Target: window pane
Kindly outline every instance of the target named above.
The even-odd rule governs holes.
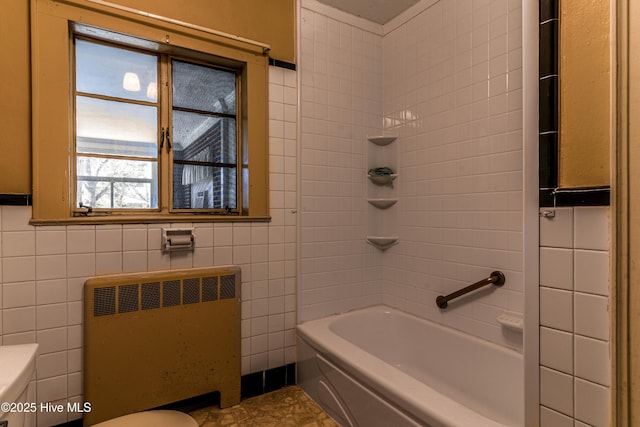
[[[157,102],[157,80],[158,60],[156,55],[145,54],[133,51],[78,39],[76,39],[76,90],[82,92],[142,101]]]
[[[237,208],[236,197],[236,168],[210,167],[192,165],[174,164],[173,181],[173,209],[223,209],[228,207],[233,209]]]
[[[216,69],[204,66],[173,60],[172,65],[173,97],[173,106],[197,110],[236,115],[236,78],[235,73]]]
[[[213,117],[201,114],[173,111],[173,129],[174,139],[173,144],[174,160],[186,160],[204,162],[227,163],[236,163],[236,124],[235,119]]]
[[[78,96],[76,100],[76,151],[80,153],[103,154],[157,158],[157,107]]]
[[[106,158],[78,156],[76,164],[77,186],[77,203],[97,208],[118,208],[145,209],[158,208],[157,161],[146,161],[124,160]]]

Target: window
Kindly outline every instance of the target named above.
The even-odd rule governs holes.
[[[268,196],[268,59],[262,49],[175,24],[155,22],[153,18],[109,15],[70,6],[62,9],[38,8],[34,22],[33,57],[33,224],[136,222],[269,221]]]
[[[76,208],[88,207],[92,209],[158,209],[158,167],[160,154],[158,144],[160,108],[158,100],[158,56],[75,38],[75,47],[75,173]]]
[[[163,206],[161,184],[168,183],[170,189],[167,204],[173,210],[236,213],[242,209],[237,173],[241,168],[237,161],[240,150],[238,143],[238,74],[235,70],[217,67],[211,64],[182,60],[169,55],[146,52],[75,36],[75,176],[76,212],[83,215],[87,210],[157,210]],[[168,157],[166,173],[160,165],[163,155]]]
[[[238,208],[237,172],[241,167],[237,162],[239,148],[237,142],[237,79],[235,73],[174,59],[171,63],[173,88],[172,117],[172,126],[174,138],[173,165],[172,205],[174,209],[225,209],[228,213]]]

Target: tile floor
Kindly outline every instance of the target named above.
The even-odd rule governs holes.
[[[215,427],[219,426],[232,427],[341,427],[296,385],[245,400],[239,404],[225,409],[213,406],[193,411],[189,414],[197,421],[200,427]]]

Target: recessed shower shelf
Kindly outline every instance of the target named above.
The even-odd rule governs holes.
[[[397,236],[367,236],[367,242],[370,244],[383,251],[397,244],[399,239]]]
[[[389,198],[385,199],[383,198],[380,198],[376,199],[367,199],[368,203],[379,209],[386,209],[394,205],[397,201],[397,199],[393,198]]]
[[[380,135],[378,136],[371,136],[367,137],[368,140],[373,143],[379,146],[385,146],[389,144],[397,139],[397,136],[389,135],[390,136]]]
[[[367,174],[368,178],[372,181],[371,182],[377,185],[383,186],[384,185],[393,185],[393,181],[398,177],[398,174],[391,174],[375,175]]]

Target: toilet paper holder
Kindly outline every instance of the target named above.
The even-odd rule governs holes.
[[[166,252],[182,250],[193,250],[194,248],[195,237],[193,233],[194,228],[168,228],[170,229],[162,228],[162,251]]]

